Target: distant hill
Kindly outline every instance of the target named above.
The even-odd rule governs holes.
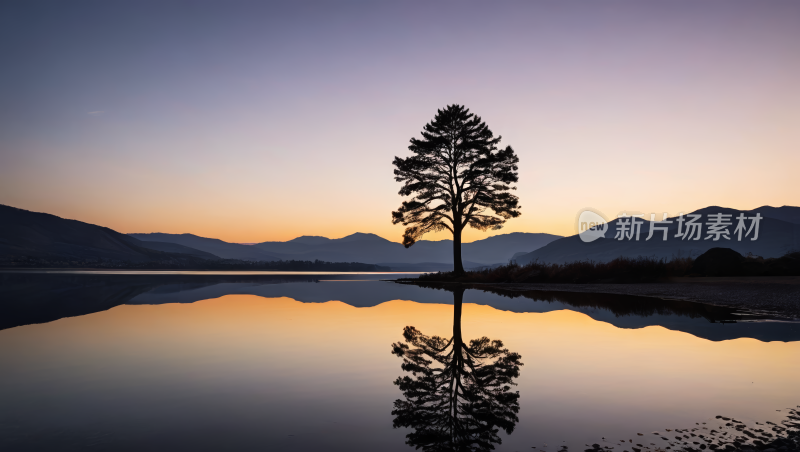
[[[763,206],[749,211],[753,213],[759,212],[764,217],[772,218],[796,224],[800,224],[800,207],[790,206],[775,207],[769,206]]]
[[[270,253],[260,249],[255,245],[247,245],[225,242],[218,239],[201,237],[191,234],[144,233],[134,233],[127,235],[143,242],[160,242],[176,244],[209,253],[224,259],[235,259],[257,261],[268,261],[285,260],[284,256]]]
[[[65,219],[50,214],[33,212],[0,204],[0,262],[7,261],[22,257],[39,260],[72,261],[88,259],[100,259],[133,262],[145,262],[169,259],[185,259],[189,257],[217,258],[207,253],[184,247],[161,243],[145,244],[134,238],[107,228],[78,221]]]
[[[297,259],[313,259],[375,263],[414,264],[443,264],[452,265],[452,240],[431,241],[420,240],[408,249],[398,242],[392,242],[374,234],[356,233],[339,239],[316,240],[314,243],[300,242],[296,239],[288,242],[264,242],[254,246],[273,253],[290,254]],[[511,233],[495,236],[469,243],[462,243],[462,258],[466,265],[476,266],[507,262],[513,254],[521,248],[532,251],[561,237],[556,235],[535,233]]]
[[[325,237],[317,236],[302,236],[291,240],[286,243],[290,242],[304,244],[316,244],[325,243],[331,240]]]
[[[151,241],[139,241],[139,245],[146,248],[168,253],[179,253],[211,260],[216,259],[220,259],[220,257],[213,254],[175,243]]]
[[[731,248],[745,256],[749,253],[766,258],[779,257],[791,251],[800,250],[800,222],[797,217],[800,208],[788,206],[777,208],[766,206],[750,211],[743,211],[727,208],[713,206],[697,210],[692,214],[702,214],[703,232],[700,240],[682,240],[676,237],[678,225],[675,218],[670,218],[673,222],[668,229],[668,240],[664,241],[661,232],[656,231],[652,240],[646,241],[650,228],[650,222],[645,220],[641,227],[640,240],[614,240],[619,219],[610,222],[605,237],[588,243],[583,242],[578,235],[562,238],[532,252],[516,257],[515,261],[519,264],[524,265],[535,260],[548,263],[562,263],[589,260],[599,262],[607,262],[618,257],[636,257],[643,256],[670,259],[674,257],[697,257],[713,247]],[[752,242],[749,237],[739,241],[732,235],[737,223],[735,219],[741,212],[750,217],[759,212],[763,218],[760,223],[758,240]],[[733,225],[729,227],[731,240],[720,239],[719,241],[705,240],[708,233],[708,214],[730,214]]]
[[[255,260],[319,260],[333,262],[359,262],[402,268],[411,271],[423,271],[429,268],[444,268],[452,264],[452,240],[432,241],[421,240],[409,248],[371,233],[356,233],[337,239],[314,236],[303,236],[284,242],[265,242],[252,245],[242,245],[186,234],[155,234],[131,234],[131,236],[144,241],[156,241],[176,243],[214,254],[223,258]],[[531,251],[561,237],[557,235],[529,233],[510,233],[462,244],[462,256],[466,266],[480,266],[507,262],[513,254],[521,249]]]
[[[466,244],[462,244],[462,251],[464,260],[479,262],[485,264],[501,263],[506,264],[516,252],[523,251],[531,252],[563,237],[557,235],[542,233],[523,233],[517,232],[506,234],[498,235]]]

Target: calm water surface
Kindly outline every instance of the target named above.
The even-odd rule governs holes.
[[[722,415],[748,422],[780,422],[800,401],[800,328],[794,323],[753,322],[733,311],[686,303],[614,296],[542,293],[513,298],[477,290],[441,290],[377,281],[397,276],[368,274],[198,275],[186,274],[108,275],[72,274],[0,274],[0,450],[273,450],[410,451],[413,445],[427,444],[427,450],[447,450],[451,442],[471,441],[475,449],[558,451],[564,445],[575,451],[595,442],[615,447],[621,438],[667,446],[652,432],[720,423],[714,416]],[[430,382],[400,368],[405,359],[392,352],[404,343],[406,361],[421,349],[402,335],[409,325],[425,339],[438,335],[449,348],[431,359]],[[430,427],[445,422],[457,410],[456,434],[443,435]],[[462,385],[461,400],[444,386],[454,381]],[[413,383],[410,388],[393,384],[404,375]],[[469,343],[486,336],[490,348]],[[490,379],[514,384],[492,386]]]

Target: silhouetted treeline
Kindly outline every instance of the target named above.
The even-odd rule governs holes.
[[[389,271],[389,268],[371,264],[351,262],[328,262],[319,260],[309,261],[294,260],[270,261],[250,261],[231,259],[208,260],[187,255],[179,255],[173,254],[162,259],[145,262],[135,262],[105,259],[75,258],[77,259],[16,257],[0,260],[0,268],[58,268],[81,269],[117,269],[162,270],[196,270],[267,271],[327,271],[356,272]]]
[[[800,276],[800,252],[790,253],[782,257],[766,259],[752,256],[745,257],[732,250],[724,248],[713,248],[696,259],[688,258],[677,258],[669,260],[644,257],[633,258],[621,257],[608,262],[581,261],[562,264],[551,264],[534,262],[521,266],[514,263],[494,268],[466,272],[462,277],[450,272],[431,273],[422,275],[413,281],[426,282],[503,283],[629,283],[655,282],[673,277],[690,276]]]

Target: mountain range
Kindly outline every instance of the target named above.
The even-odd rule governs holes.
[[[609,222],[605,236],[590,242],[584,242],[579,235],[561,238],[529,253],[513,255],[513,260],[521,265],[536,261],[547,263],[564,263],[576,261],[608,262],[618,257],[651,257],[668,260],[674,257],[696,257],[710,249],[717,247],[730,248],[744,255],[751,254],[767,258],[774,258],[782,256],[788,252],[800,250],[800,207],[788,206],[777,207],[766,206],[747,211],[743,211],[715,206],[711,206],[692,212],[701,215],[702,229],[700,240],[690,240],[676,236],[678,232],[678,217],[668,218],[672,223],[667,225],[667,240],[663,240],[663,232],[655,231],[652,240],[646,240],[652,223],[644,219],[639,240],[629,239],[619,240],[614,238],[620,223],[619,218]],[[727,229],[730,233],[728,240],[721,236],[719,240],[708,239],[709,214],[731,215],[728,221],[732,223]],[[758,213],[762,218],[759,223],[759,234],[757,240],[751,240],[755,233],[755,229],[745,238],[744,233],[741,241],[734,232],[738,223],[736,219],[741,213],[748,217],[753,217]],[[752,220],[746,220],[746,228],[750,228]]]
[[[36,261],[37,266],[59,266],[68,261],[71,266],[92,266],[94,261],[105,260],[139,263],[157,263],[200,268],[210,261],[232,260],[240,261],[301,261],[354,262],[377,265],[399,271],[448,271],[452,269],[452,240],[433,241],[421,240],[409,248],[373,234],[359,233],[336,239],[317,236],[302,236],[289,241],[240,244],[188,234],[147,233],[123,234],[108,228],[46,214],[0,205],[0,266],[20,266],[20,262]],[[712,206],[695,211],[688,215],[700,215],[703,230],[699,241],[676,237],[679,225],[675,216],[667,227],[667,240],[662,240],[662,232],[657,232],[651,240],[646,240],[652,223],[642,220],[639,239],[615,240],[615,232],[621,224],[620,218],[609,222],[604,236],[590,242],[583,241],[580,235],[565,237],[540,233],[513,233],[494,236],[462,245],[463,264],[466,269],[497,265],[513,260],[522,265],[534,261],[556,263],[579,261],[606,262],[618,257],[651,257],[669,259],[675,257],[695,257],[714,247],[730,248],[744,255],[751,254],[766,258],[782,256],[788,252],[800,250],[800,207],[787,206],[777,207],[765,206],[747,211]],[[751,240],[754,231],[740,241],[734,231],[739,213],[751,218],[757,214],[761,216],[758,240]],[[729,215],[728,239],[714,240],[707,238],[711,213]]]
[[[250,260],[318,260],[333,262],[359,262],[409,270],[423,268],[427,270],[452,269],[452,240],[433,241],[421,240],[409,248],[371,233],[357,233],[338,239],[332,239],[316,236],[303,236],[284,242],[266,242],[249,245],[236,244],[189,234],[150,233],[129,235],[145,243],[152,241],[173,243],[214,254],[222,258]],[[512,255],[520,250],[534,250],[562,237],[557,235],[537,233],[510,233],[462,244],[462,254],[465,268],[476,267],[508,262]]]
[[[337,239],[314,236],[305,236],[284,242],[268,242],[246,245],[188,234],[123,234],[108,228],[46,214],[0,205],[0,264],[11,262],[34,261],[39,265],[63,266],[63,262],[70,262],[70,266],[92,265],[93,261],[106,260],[136,263],[157,262],[181,263],[201,267],[208,260],[231,259],[246,261],[301,261],[358,262],[392,268],[398,271],[435,271],[452,269],[452,240],[420,241],[407,250],[402,244],[387,240],[374,234],[358,233]],[[521,249],[534,250],[560,237],[552,234],[512,233],[462,244],[465,268],[478,267],[507,262],[512,255]]]

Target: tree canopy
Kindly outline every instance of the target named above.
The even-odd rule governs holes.
[[[439,110],[432,121],[424,126],[421,138],[412,138],[408,149],[414,154],[408,158],[394,157],[395,180],[403,184],[399,194],[411,198],[404,201],[397,211],[392,212],[393,224],[402,223],[406,228],[402,243],[409,248],[426,233],[449,230],[454,236],[454,263],[456,272],[463,273],[460,250],[461,232],[467,226],[481,230],[500,229],[506,220],[520,216],[518,197],[510,193],[517,188],[512,185],[518,181],[518,157],[510,146],[498,150],[500,136],[495,137],[487,125],[477,116],[461,105],[451,105]]]

